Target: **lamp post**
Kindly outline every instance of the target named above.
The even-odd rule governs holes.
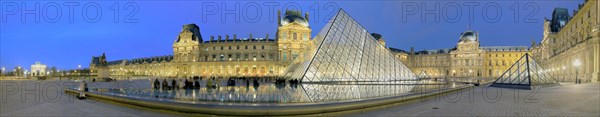
[[[469,70],[469,75],[468,76],[472,78],[474,75],[472,75],[472,70]]]
[[[575,79],[576,84],[580,83],[579,84],[581,83],[577,81],[579,81],[578,78],[578,69],[581,64],[582,63],[578,60],[580,59],[576,59],[573,64],[575,66],[576,70],[576,75],[575,73],[576,77],[576,81]]]
[[[565,70],[566,68],[563,64],[562,69],[563,71],[560,73],[563,78],[563,81],[567,81],[565,80],[566,78],[567,77],[563,75],[565,75]]]
[[[82,71],[81,66],[82,65],[78,65],[78,69],[76,70],[77,74],[75,75],[80,76],[82,75],[81,69]]]

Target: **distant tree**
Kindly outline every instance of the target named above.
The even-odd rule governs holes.
[[[22,76],[23,75],[23,71],[21,67],[17,67],[13,68],[15,69],[14,73],[15,71],[14,75],[17,76]]]
[[[57,72],[57,70],[56,66],[53,66],[50,71],[51,71],[51,76],[56,76]]]

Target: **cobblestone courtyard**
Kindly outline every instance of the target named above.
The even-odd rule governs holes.
[[[343,113],[344,116],[439,116],[600,116],[600,84],[596,83],[580,84],[576,85],[572,83],[562,83],[562,86],[541,88],[533,91],[496,88],[489,88],[481,86],[453,93],[443,96],[434,97],[426,99],[418,100],[397,104],[367,109],[349,113]]]
[[[321,116],[354,116],[358,117],[373,116],[600,116],[600,84],[596,83],[590,83],[577,85],[571,83],[563,84],[562,86],[539,88],[533,91],[496,88],[489,88],[481,86],[451,93],[444,95],[384,106],[336,113],[318,114]],[[76,85],[71,82],[55,81],[0,81],[2,85],[0,101],[0,116],[58,116],[71,115],[94,116],[189,116],[189,114],[160,110],[156,110],[103,101],[91,100],[77,100],[73,96],[64,94],[57,86]],[[113,86],[116,84],[106,83],[99,83],[98,86]],[[144,86],[148,84],[136,84]],[[36,87],[39,90],[33,91]],[[307,115],[310,116],[319,116],[317,115]]]

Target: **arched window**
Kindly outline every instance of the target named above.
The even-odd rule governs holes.
[[[287,33],[286,32],[282,32],[282,39],[287,39]]]
[[[291,59],[295,59],[298,55],[298,53],[297,52],[293,52],[293,58]]]
[[[293,33],[293,40],[297,40],[297,33]]]
[[[310,34],[305,34],[307,33],[303,34],[303,38],[304,40],[308,40],[309,39],[308,35]]]

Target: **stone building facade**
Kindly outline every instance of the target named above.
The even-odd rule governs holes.
[[[184,25],[180,33],[173,42],[173,55],[123,60],[109,61],[107,64],[110,70],[111,76],[125,76],[138,75],[149,76],[172,77],[211,76],[221,76],[225,77],[236,76],[279,76],[283,71],[299,54],[303,52],[310,42],[312,29],[310,27],[308,21],[308,12],[303,15],[297,11],[286,11],[283,17],[281,17],[281,11],[278,11],[278,26],[276,34],[271,38],[267,33],[265,37],[256,37],[251,34],[245,38],[238,37],[238,35],[210,36],[210,39],[204,39],[200,32],[200,28],[194,24],[190,24]],[[94,65],[99,64],[99,57],[93,57],[90,66],[91,70],[95,71]]]
[[[46,70],[47,66],[48,65],[41,64],[41,62],[35,62],[35,64],[31,65],[30,70],[31,68],[31,76],[46,76],[47,74]]]
[[[480,47],[479,33],[472,30],[468,30],[460,34],[459,40],[456,47],[452,48],[429,50],[415,51],[412,47],[410,51],[399,50],[401,49],[390,48],[391,51],[416,74],[426,73],[429,76],[433,78],[444,78],[448,77],[457,78],[497,78],[503,73],[515,62],[525,54],[530,52],[528,46],[492,46]]]
[[[529,54],[549,72],[560,81],[574,81],[576,76],[584,80],[594,82],[599,81],[600,71],[600,41],[599,0],[586,0],[571,17],[568,10],[557,8],[552,15],[552,19],[544,20],[544,31],[541,43],[532,42],[531,48],[524,46],[480,46],[479,33],[470,29],[460,34],[456,47],[441,49],[417,51],[413,49],[409,51],[393,48],[388,49],[415,74],[425,73],[432,78],[443,78],[447,77],[462,78],[496,78],[501,75],[525,54]],[[111,76],[128,76],[135,75],[169,77],[212,76],[281,76],[286,68],[297,58],[303,59],[299,55],[310,48],[314,47],[311,35],[312,30],[309,25],[308,14],[303,15],[296,11],[286,11],[282,17],[278,10],[278,25],[276,34],[272,37],[268,35],[261,37],[256,37],[251,34],[244,38],[233,35],[207,36],[210,39],[204,39],[200,32],[200,28],[194,24],[184,25],[180,33],[173,42],[173,55],[111,61],[107,62]],[[99,63],[100,57],[93,57],[89,68],[94,72],[94,67]],[[377,34],[371,34],[381,45],[385,46],[385,41],[381,35]],[[582,62],[580,66],[573,66],[574,61]]]
[[[543,38],[541,43],[535,45],[532,50],[533,56],[539,59],[540,63],[548,70],[544,72],[548,72],[560,81],[575,81],[575,79],[580,79],[584,82],[598,82],[600,74],[600,22],[600,11],[599,13],[600,4],[599,0],[585,0],[583,4],[580,4],[577,10],[573,10],[573,16],[569,15],[568,9],[560,8],[556,8],[552,15],[552,19],[548,19],[544,20],[543,33]]]

